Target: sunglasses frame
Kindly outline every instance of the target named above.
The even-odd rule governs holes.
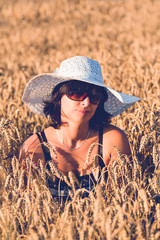
[[[78,102],[83,101],[85,101],[83,100],[87,97],[89,97],[90,101],[90,103],[95,105],[99,103],[101,99],[101,97],[99,94],[98,98],[93,99],[95,98],[93,97],[97,97],[98,94],[94,94],[90,91],[86,91],[82,92],[84,91],[77,91],[79,90],[75,91],[70,91],[70,93],[72,92],[72,94],[67,93],[66,94],[68,98],[74,101],[80,101]],[[83,94],[79,96],[84,98],[81,99],[73,99],[75,98],[71,95],[76,93],[81,93]],[[82,96],[85,95],[84,97]]]

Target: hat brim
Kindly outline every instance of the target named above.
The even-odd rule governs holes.
[[[109,87],[108,87],[102,83],[98,83],[93,81],[91,82],[87,80],[75,79],[60,76],[54,73],[44,73],[46,74],[41,74],[36,76],[30,80],[26,86],[25,90],[22,97],[22,101],[28,106],[30,110],[37,114],[41,116],[46,117],[43,111],[44,107],[44,101],[49,100],[50,100],[53,89],[59,84],[65,82],[72,80],[76,80],[88,83],[105,88],[107,92],[108,96],[108,100],[104,103],[104,107],[105,111],[111,114],[111,118],[112,118],[120,114],[124,111],[126,110],[136,102],[140,100],[140,98],[126,94],[118,92]]]

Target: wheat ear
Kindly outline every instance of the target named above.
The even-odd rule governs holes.
[[[89,148],[86,159],[85,164],[89,164],[88,163],[90,160],[91,152],[92,152],[94,147],[97,145],[99,145],[103,147],[103,145],[99,143],[95,143],[97,142],[93,143],[92,143]]]

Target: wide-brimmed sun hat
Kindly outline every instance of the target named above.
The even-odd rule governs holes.
[[[62,62],[59,69],[58,68],[52,73],[46,73],[38,75],[32,78],[27,84],[22,97],[22,101],[29,107],[31,111],[41,116],[45,116],[43,111],[44,107],[44,101],[48,100],[51,98],[53,90],[58,84],[72,80],[77,80],[88,83],[93,84],[97,86],[103,87],[107,90],[108,98],[104,103],[104,107],[105,111],[111,114],[111,117],[114,117],[120,114],[131,106],[136,102],[140,100],[140,98],[122,93],[116,91],[111,88],[106,86],[103,82],[103,78],[101,69],[100,64],[96,61],[83,56],[76,56],[65,60]]]

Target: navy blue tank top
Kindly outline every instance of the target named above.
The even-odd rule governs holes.
[[[54,177],[54,181],[49,179],[48,180],[48,186],[53,197],[60,197],[67,198],[68,194],[69,196],[69,191],[71,191],[72,190],[70,186],[63,180],[55,176]],[[93,174],[92,173],[88,175],[76,176],[76,177],[79,183],[79,187],[75,182],[75,189],[81,188],[85,188],[87,190],[91,190],[96,186],[97,182],[95,179]],[[47,143],[47,139],[45,134],[44,131],[39,132],[41,133],[36,133],[38,137],[41,144],[43,152],[45,157],[46,165],[47,168],[50,172],[50,167],[48,163],[52,159],[51,156],[49,148],[48,148],[43,144],[44,142]],[[103,147],[102,149],[103,141],[103,127],[102,125],[99,129],[99,143],[98,147],[99,163],[101,170],[105,167],[106,167],[102,159],[103,159]],[[108,174],[106,170],[105,173],[105,180],[107,183]]]

